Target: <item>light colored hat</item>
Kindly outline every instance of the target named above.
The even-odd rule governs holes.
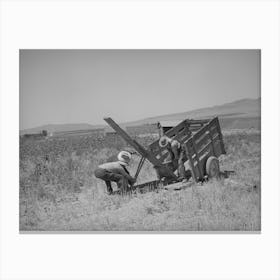
[[[167,146],[171,139],[170,138],[166,136],[162,136],[159,141],[159,146],[163,148]]]
[[[128,165],[130,161],[132,156],[131,155],[129,152],[125,151],[121,151],[118,155],[117,157],[119,161],[119,163],[126,166]]]

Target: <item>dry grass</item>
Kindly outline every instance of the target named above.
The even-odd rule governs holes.
[[[93,172],[98,164],[107,160],[113,160],[120,147],[115,148],[111,145],[100,150],[96,149],[84,150],[83,152],[73,149],[71,153],[62,153],[50,159],[47,165],[40,157],[24,155],[20,163],[20,230],[67,231],[161,231],[255,231],[261,230],[260,195],[260,133],[237,133],[233,135],[226,135],[225,140],[227,155],[220,159],[222,169],[235,170],[236,174],[227,179],[212,181],[202,185],[197,185],[181,191],[168,191],[164,190],[124,197],[120,196],[108,196],[104,193],[105,184],[94,177]],[[139,183],[155,179],[155,173],[150,164],[146,162],[140,174]],[[134,156],[131,169],[135,172],[139,158]]]

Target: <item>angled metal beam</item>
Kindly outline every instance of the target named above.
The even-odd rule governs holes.
[[[153,153],[147,150],[141,145],[136,141],[131,138],[121,127],[110,118],[104,118],[104,119],[120,136],[137,151],[145,158],[147,158],[155,167],[159,167],[163,170],[165,174],[172,178],[177,179],[177,176],[169,169],[165,166],[155,157]]]
[[[136,181],[137,179],[139,174],[143,166],[144,162],[146,159],[146,158],[142,156],[138,165],[137,170],[134,177],[135,179]]]

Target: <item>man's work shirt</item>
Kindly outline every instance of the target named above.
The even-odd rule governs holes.
[[[124,176],[124,177],[128,179],[129,182],[133,182],[134,179],[132,178],[126,168],[118,162],[110,162],[99,165],[98,167],[104,169],[113,173],[119,174]]]
[[[175,160],[174,159],[178,160],[180,154],[181,148],[181,144],[176,140],[172,140],[170,144],[169,145],[169,150],[172,154],[171,156],[171,160]]]

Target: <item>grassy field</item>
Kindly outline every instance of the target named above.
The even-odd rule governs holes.
[[[138,193],[131,196],[109,196],[105,194],[105,184],[94,177],[93,171],[101,162],[115,160],[119,150],[127,147],[120,138],[79,137],[75,138],[38,141],[29,139],[20,141],[20,215],[19,226],[22,231],[137,231],[259,231],[261,227],[261,214],[260,161],[261,141],[259,132],[240,132],[226,133],[224,138],[227,155],[220,157],[221,170],[234,170],[236,174],[227,179],[214,180],[179,191],[158,190],[157,192]],[[137,183],[145,182],[156,179],[155,171],[149,163],[145,162]],[[134,154],[130,170],[133,175],[135,172],[140,158]],[[151,138],[147,137],[139,139],[144,146],[151,142]]]

